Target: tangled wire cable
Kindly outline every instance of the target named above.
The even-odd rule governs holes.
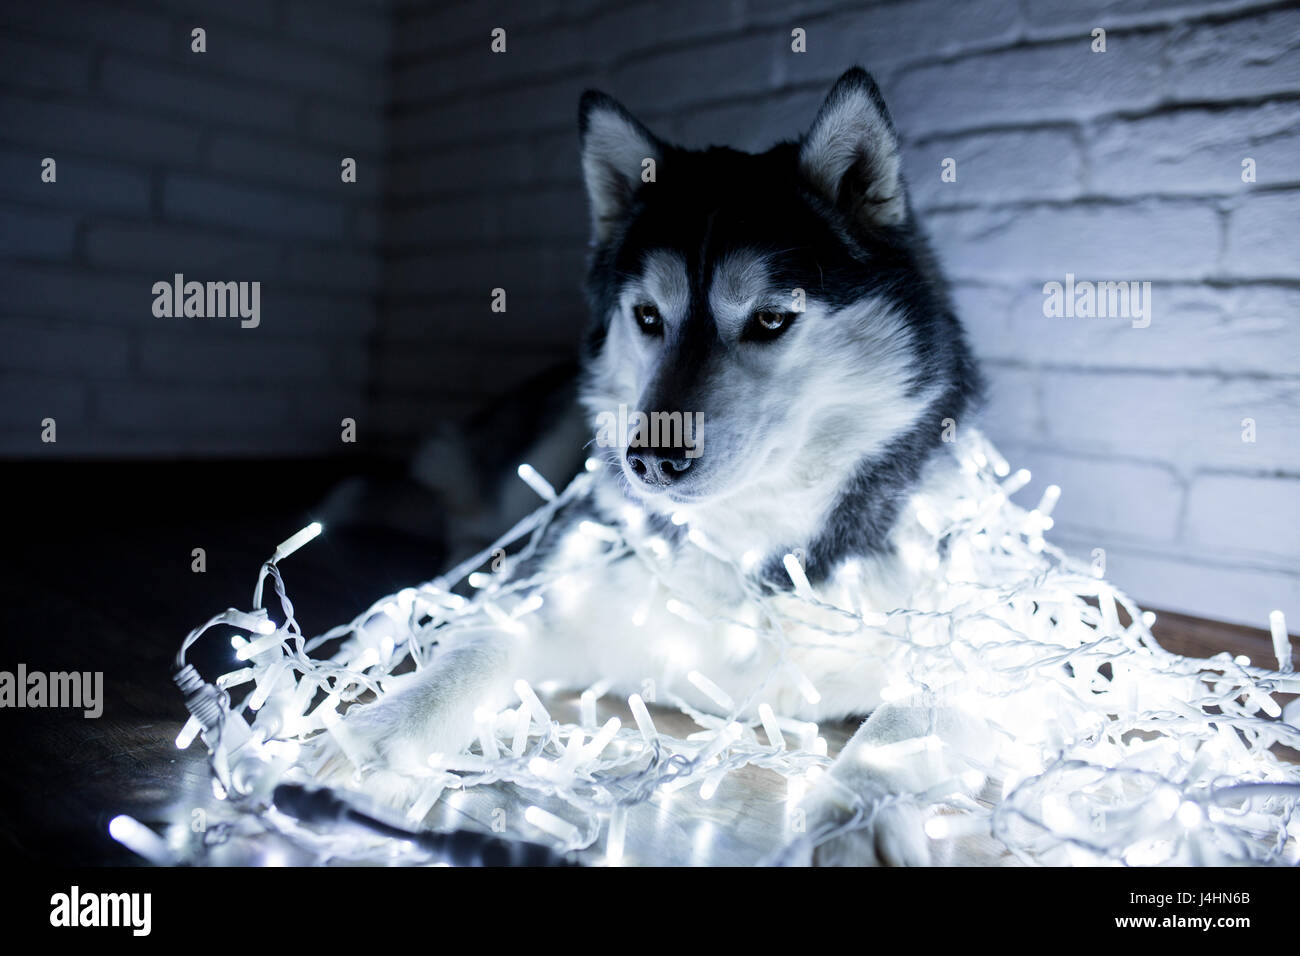
[[[1278,757],[1278,745],[1300,750],[1300,719],[1292,706],[1285,717],[1275,695],[1300,693],[1280,612],[1272,620],[1277,670],[1223,653],[1207,660],[1182,657],[1164,650],[1150,634],[1153,619],[1092,569],[1044,542],[1060,489],[1051,486],[1029,511],[1009,499],[1030,480],[1027,471],[1012,473],[992,445],[977,435],[963,455],[959,491],[917,501],[901,520],[913,522],[920,542],[902,556],[926,574],[913,606],[875,613],[853,598],[834,605],[812,588],[794,554],[784,561],[795,589],[775,597],[735,569],[756,614],[740,625],[786,652],[800,643],[867,630],[888,636],[886,700],[915,695],[980,712],[994,731],[972,769],[993,784],[978,803],[941,786],[913,797],[933,811],[925,830],[936,841],[989,833],[1023,862],[1047,864],[1157,864],[1294,863],[1300,841],[1300,766]],[[346,705],[367,693],[383,696],[385,680],[409,659],[419,668],[454,629],[485,621],[523,629],[551,589],[608,561],[637,560],[666,588],[656,566],[662,556],[637,521],[581,525],[593,545],[570,563],[518,581],[509,572],[531,555],[558,509],[586,493],[593,476],[582,473],[560,494],[525,465],[519,473],[545,500],[540,508],[485,550],[439,578],[383,598],[350,622],[308,640],[298,628],[277,564],[321,530],[313,525],[282,544],[260,570],[251,613],[230,609],[189,634],[177,659],[178,680],[192,714],[176,743],[184,748],[201,734],[209,750],[216,790],[260,826],[281,832],[321,860],[353,856],[375,840],[348,830],[302,826],[274,810],[270,794],[283,781],[310,781],[313,769],[301,744],[324,733],[348,749]],[[516,682],[519,705],[501,712],[476,711],[477,741],[464,753],[431,755],[428,771],[407,783],[406,824],[417,829],[444,793],[505,782],[561,800],[564,816],[533,806],[523,816],[560,851],[583,850],[604,839],[604,860],[622,858],[629,812],[662,794],[697,784],[707,800],[727,774],[750,765],[784,776],[793,806],[830,763],[818,725],[774,712],[759,686],[744,701],[734,701],[703,673],[689,679],[718,706],[709,714],[667,698],[701,728],[681,738],[662,732],[637,694],[627,700],[634,726],[596,716],[607,686],[583,691],[577,723],[557,722],[527,682]],[[215,624],[229,624],[250,634],[236,645],[243,666],[206,685],[185,661],[186,649]],[[262,607],[263,584],[272,582],[284,620],[277,626]],[[666,589],[667,608],[691,620],[700,612]],[[518,550],[497,574],[481,570],[512,545]],[[837,829],[861,825],[872,809],[863,806]],[[399,844],[393,852],[420,862],[424,850]],[[478,592],[470,600],[452,590],[465,581]],[[681,547],[709,547],[708,541],[692,534]],[[231,690],[250,687],[240,702],[232,703]],[[814,844],[839,830],[807,835]]]

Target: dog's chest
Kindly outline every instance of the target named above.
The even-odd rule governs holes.
[[[816,611],[792,596],[756,598],[762,589],[742,574],[729,554],[710,554],[710,542],[697,543],[685,535],[679,543],[640,548],[639,554],[613,562],[596,578],[569,574],[547,599],[550,637],[538,645],[545,658],[542,674],[574,673],[593,683],[607,679],[620,693],[679,697],[698,709],[714,712],[726,709],[705,693],[691,675],[701,675],[724,690],[735,704],[768,702],[779,712],[810,721],[870,711],[878,702],[880,689],[889,681],[884,662],[893,641],[872,629],[853,626],[851,616],[831,610]],[[819,599],[850,612],[885,610],[904,604],[892,558],[882,556],[860,564],[850,580],[834,578],[819,589]]]

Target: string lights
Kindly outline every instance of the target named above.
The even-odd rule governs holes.
[[[941,785],[914,797],[926,812],[925,834],[936,842],[989,833],[1020,861],[1047,864],[1156,864],[1295,863],[1300,857],[1300,766],[1280,757],[1279,747],[1300,748],[1295,708],[1285,717],[1276,695],[1300,693],[1281,612],[1270,618],[1277,669],[1224,653],[1208,659],[1187,659],[1164,650],[1150,635],[1154,619],[1096,573],[1044,541],[1060,491],[1051,485],[1031,510],[1009,500],[1030,482],[978,434],[961,447],[957,488],[919,499],[901,520],[911,523],[902,556],[925,580],[908,608],[872,608],[864,593],[829,596],[811,584],[795,554],[783,558],[793,591],[766,593],[738,563],[735,569],[754,611],[736,631],[784,649],[860,631],[889,638],[876,664],[886,676],[885,700],[917,697],[980,714],[992,729],[965,773],[988,783],[974,800]],[[215,792],[229,801],[249,827],[278,832],[318,859],[350,858],[385,843],[395,860],[429,861],[428,840],[398,840],[396,824],[373,831],[293,818],[275,801],[276,786],[313,783],[312,738],[327,734],[344,754],[356,756],[346,706],[368,694],[383,696],[385,680],[410,659],[422,667],[455,630],[488,622],[527,633],[537,608],[608,561],[641,561],[654,587],[649,597],[685,619],[710,621],[656,571],[668,552],[633,506],[612,525],[586,520],[573,532],[583,538],[543,575],[517,579],[510,571],[532,555],[558,510],[589,492],[591,468],[559,493],[526,464],[518,471],[544,504],[489,548],[433,581],[384,597],[351,622],[309,639],[299,631],[277,564],[321,531],[316,524],[285,541],[260,571],[251,612],[224,611],[187,636],[177,659],[177,680],[191,714],[176,745],[202,738],[210,753]],[[477,708],[474,743],[461,754],[431,754],[426,768],[402,780],[401,826],[414,833],[439,801],[505,782],[538,798],[509,837],[616,865],[628,858],[627,821],[649,803],[688,786],[714,800],[725,776],[750,765],[785,777],[792,809],[831,763],[818,725],[782,713],[760,693],[736,701],[708,674],[692,670],[687,679],[715,706],[709,714],[667,697],[700,728],[680,738],[664,732],[638,694],[626,700],[631,723],[598,714],[609,687],[599,684],[581,693],[576,724],[558,721],[527,681],[515,682],[517,705],[500,712]],[[240,667],[207,684],[184,659],[189,646],[219,623],[248,633],[235,652]],[[115,822],[115,834],[156,861],[162,851],[131,823]],[[284,621],[275,625],[262,606],[263,584],[271,581]],[[805,701],[816,702],[820,691],[798,670],[787,671]],[[494,553],[516,549],[502,571],[484,572]],[[711,543],[689,533],[679,547],[711,549]],[[869,807],[844,826],[870,823]],[[463,581],[472,587],[472,600],[454,592]],[[946,747],[938,737],[917,745]],[[794,668],[787,652],[777,667]]]

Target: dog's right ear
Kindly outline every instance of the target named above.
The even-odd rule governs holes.
[[[865,227],[900,226],[908,216],[908,209],[902,177],[897,133],[875,82],[867,71],[854,67],[844,73],[831,90],[800,147],[799,168],[813,187],[852,219]]]
[[[601,92],[588,89],[580,99],[579,116],[583,173],[591,207],[594,243],[599,244],[606,240],[616,223],[625,215],[636,191],[640,187],[647,160],[653,160],[657,166],[662,157],[663,147],[659,140],[614,99]]]

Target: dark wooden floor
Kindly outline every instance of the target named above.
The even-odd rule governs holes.
[[[77,712],[50,710],[0,710],[0,751],[6,767],[0,782],[0,852],[38,863],[90,865],[139,862],[107,836],[107,820],[124,811],[150,824],[177,818],[177,808],[208,784],[201,746],[182,753],[172,745],[185,713],[171,681],[171,660],[184,633],[222,607],[248,607],[256,569],[278,542],[314,518],[313,507],[346,470],[337,463],[303,462],[290,464],[6,465],[11,527],[0,590],[4,621],[0,669],[104,671],[105,703],[102,718],[86,719]],[[304,630],[314,633],[354,616],[379,596],[438,573],[445,560],[432,539],[373,529],[335,527],[287,563],[284,572]],[[1156,634],[1169,649],[1198,656],[1226,649],[1265,661],[1272,653],[1266,632],[1161,613]],[[207,572],[191,571],[191,550],[206,548]],[[370,472],[389,477],[389,469],[367,465]]]
[[[121,811],[152,821],[180,794],[187,776],[207,782],[201,746],[182,753],[172,745],[185,713],[171,679],[173,654],[187,631],[225,607],[249,607],[256,571],[276,544],[315,517],[315,506],[346,470],[337,463],[303,462],[286,464],[6,465],[6,483],[11,509],[0,596],[4,617],[0,670],[12,671],[20,661],[33,671],[104,671],[104,715],[88,720],[77,711],[0,710],[0,750],[6,767],[0,782],[0,850],[38,861],[75,864],[133,863],[133,857],[107,837],[107,821]],[[294,557],[284,571],[303,628],[314,633],[354,616],[380,596],[437,572],[444,560],[433,541],[398,534],[336,527]],[[205,548],[207,572],[193,573],[191,551]],[[199,647],[200,653],[231,654],[217,642]],[[369,465],[366,470],[387,477],[387,469]]]

